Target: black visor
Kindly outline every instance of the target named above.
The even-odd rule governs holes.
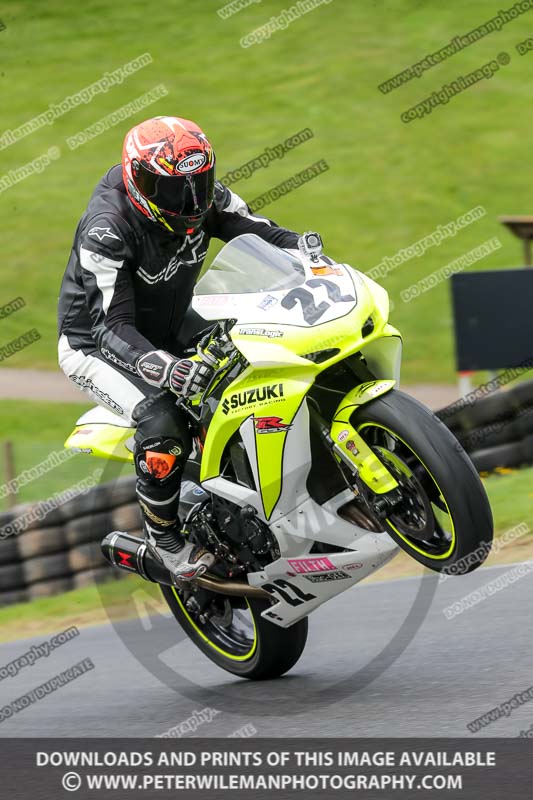
[[[214,166],[207,171],[185,175],[162,176],[148,170],[140,163],[134,177],[135,183],[138,189],[146,199],[153,203],[162,211],[185,217],[193,217],[205,214],[212,203],[214,194],[215,172]]]

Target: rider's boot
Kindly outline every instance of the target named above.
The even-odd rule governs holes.
[[[182,533],[178,514],[181,479],[184,465],[190,450],[190,444],[187,440],[187,431],[175,429],[172,436],[145,436],[147,424],[155,421],[158,426],[165,423],[165,415],[159,408],[159,413],[145,416],[137,430],[135,446],[135,464],[137,475],[136,491],[143,518],[146,545],[154,557],[159,560],[172,575],[174,583],[190,580],[203,574],[215,561],[215,557],[203,548],[187,541]],[[165,429],[173,429],[167,415]]]

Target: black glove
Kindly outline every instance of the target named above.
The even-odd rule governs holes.
[[[194,361],[190,359],[180,359],[171,369],[169,375],[169,388],[176,394],[183,397],[194,395],[204,391],[213,376],[214,370],[210,365],[200,361]]]
[[[157,350],[145,354],[138,359],[136,366],[137,372],[148,384],[161,388],[168,388],[179,396],[185,397],[196,394],[204,390],[208,384],[214,372],[213,367],[204,361],[200,361],[188,359],[178,359],[165,351]]]

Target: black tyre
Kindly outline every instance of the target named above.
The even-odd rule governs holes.
[[[17,564],[12,564],[0,566],[0,592],[11,590],[17,590],[22,589],[26,586],[26,582],[22,563],[15,563]]]
[[[41,556],[28,560],[23,563],[23,568],[25,580],[28,585],[43,581],[49,581],[53,579],[70,576],[70,570],[67,551],[62,553]]]
[[[496,447],[522,439],[521,430],[517,420],[509,421],[497,421],[491,424],[475,429],[466,435],[456,435],[465,450],[469,453],[482,449],[490,447]]]
[[[448,413],[446,407],[436,414],[446,425],[454,430],[459,430],[466,435],[476,428],[493,423],[494,419],[503,420],[512,418],[515,410],[508,392],[495,392],[471,404],[467,403],[451,413]]]
[[[113,519],[110,511],[105,511],[81,516],[67,523],[65,527],[65,536],[67,545],[72,547],[83,544],[100,542],[104,533],[113,530]]]
[[[16,563],[20,560],[21,557],[19,549],[19,541],[21,537],[14,535],[12,535],[0,540],[0,565]]]
[[[519,383],[508,391],[511,401],[514,406],[517,413],[523,413],[525,409],[533,407],[533,379]]]
[[[218,605],[220,614],[203,623],[185,607],[186,596],[171,587],[161,586],[163,594],[176,619],[187,635],[208,658],[223,669],[239,677],[257,680],[278,678],[292,668],[300,658],[307,640],[308,622],[306,617],[285,630],[261,618],[261,612],[270,606],[269,602],[255,599],[233,598],[209,593]]]
[[[352,416],[352,423],[366,442],[373,448],[400,484],[404,499],[388,513],[385,522],[388,531],[399,546],[420,563],[437,572],[444,571],[461,561],[462,571],[467,573],[478,567],[486,559],[493,537],[493,521],[488,499],[479,477],[471,461],[455,437],[431,411],[413,398],[399,391],[394,390],[359,408]]]
[[[18,541],[20,556],[23,560],[30,559],[36,557],[64,551],[66,546],[64,528],[59,526],[26,531],[19,535]]]
[[[71,549],[68,553],[69,572],[75,573],[98,568],[106,567],[106,562],[102,554],[99,544],[95,542],[83,544]]]

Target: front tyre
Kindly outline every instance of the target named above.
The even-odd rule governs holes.
[[[168,586],[160,586],[163,594],[176,619],[187,635],[208,658],[223,669],[237,676],[254,680],[262,680],[280,677],[294,666],[302,654],[307,640],[308,620],[304,618],[287,629],[281,628],[262,618],[260,613],[271,605],[266,601],[254,599],[227,597],[223,595],[212,596],[218,611],[203,621],[194,612],[194,593],[188,598],[187,593]]]
[[[399,391],[394,390],[357,409],[352,418],[352,423],[365,442],[371,446],[399,483],[403,499],[385,514],[386,529],[401,548],[419,562],[435,571],[469,572],[477,568],[487,557],[493,538],[493,522],[490,506],[483,485],[470,459],[454,436],[432,412],[413,398]],[[455,565],[460,566],[460,570],[449,570]]]

